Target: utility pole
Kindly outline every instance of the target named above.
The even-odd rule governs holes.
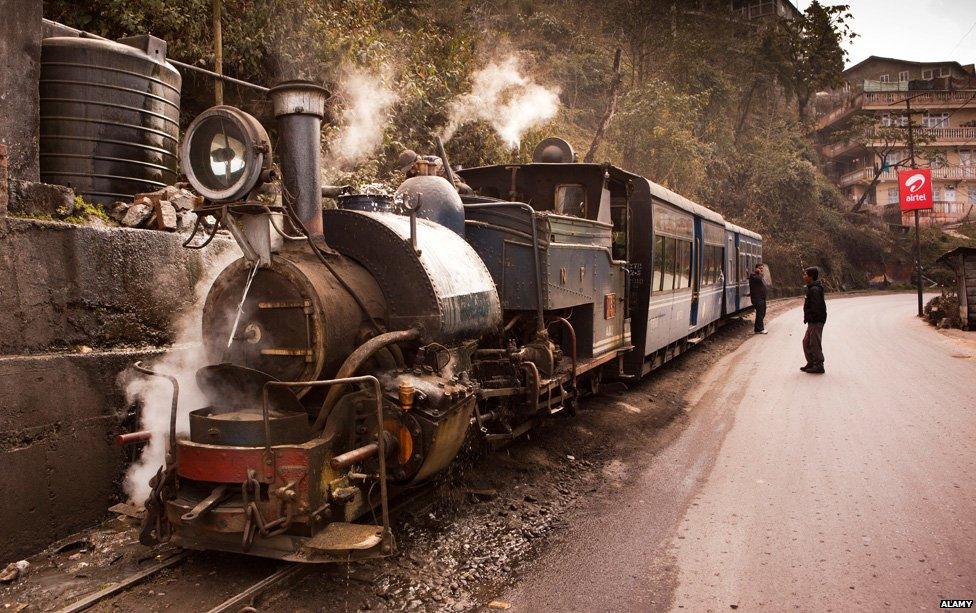
[[[920,213],[918,209],[914,209],[915,241],[915,271],[917,291],[917,313],[919,317],[923,317],[923,296],[920,239]],[[916,170],[917,166],[915,152],[914,130],[912,116],[911,102],[912,96],[905,98],[907,122],[909,155],[911,168]]]
[[[221,0],[213,0],[212,9],[212,23],[215,64],[214,71],[219,75],[223,75],[222,64],[222,37],[221,14]],[[215,104],[220,105],[224,104],[223,87],[223,80],[219,78],[214,80],[214,90]]]

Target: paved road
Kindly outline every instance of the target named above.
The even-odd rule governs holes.
[[[614,494],[595,504],[590,517],[573,524],[566,536],[503,597],[521,611],[679,610],[683,611],[776,610],[830,611],[938,609],[940,598],[969,599],[976,597],[976,341],[946,337],[913,317],[915,297],[901,294],[831,300],[825,336],[826,376],[800,373],[802,317],[796,308],[771,321],[769,335],[752,338],[710,371],[689,403],[689,424],[665,450],[632,466],[632,478]]]

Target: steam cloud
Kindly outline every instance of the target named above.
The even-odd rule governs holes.
[[[338,94],[343,103],[338,134],[330,142],[330,150],[336,162],[346,165],[353,165],[371,155],[382,143],[392,107],[398,99],[390,84],[392,80],[392,70],[386,66],[378,72],[371,72],[363,68],[346,65],[341,72],[338,87]]]
[[[173,348],[157,360],[146,366],[159,372],[173,375],[178,379],[180,390],[177,429],[178,434],[188,433],[189,427],[188,412],[206,406],[207,400],[196,384],[195,372],[207,364],[203,343],[200,315],[209,290],[220,271],[241,255],[236,247],[227,249],[209,261],[200,280],[194,290],[194,303],[175,321],[176,339]],[[129,467],[123,483],[124,490],[133,504],[142,505],[150,493],[149,481],[165,461],[172,397],[172,385],[166,379],[138,374],[127,379],[124,391],[128,402],[141,405],[141,429],[151,432],[151,439],[144,447],[138,460]]]
[[[522,74],[520,63],[517,57],[511,56],[498,63],[491,63],[472,75],[472,90],[454,101],[450,107],[449,120],[442,136],[445,141],[451,138],[459,127],[472,121],[483,120],[489,122],[501,138],[512,148],[518,147],[525,132],[552,119],[557,113],[559,106],[558,90],[542,86]]]

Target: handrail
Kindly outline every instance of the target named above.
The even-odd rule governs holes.
[[[171,405],[170,425],[169,434],[169,447],[168,452],[173,453],[176,447],[176,427],[178,407],[179,391],[179,382],[174,376],[157,372],[143,366],[141,361],[137,361],[133,366],[133,369],[143,374],[160,378],[165,378],[171,383],[173,390]]]

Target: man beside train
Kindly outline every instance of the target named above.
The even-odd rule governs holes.
[[[754,307],[755,313],[754,333],[758,334],[766,334],[767,332],[764,327],[764,319],[766,314],[767,290],[764,276],[763,263],[758,263],[749,275],[749,284],[751,301]]]
[[[800,367],[802,371],[813,374],[824,374],[824,358],[822,350],[822,335],[827,316],[827,312],[824,294],[824,289],[819,279],[819,268],[811,267],[804,270],[804,281],[806,285],[806,296],[804,304],[804,323],[808,325],[802,343],[807,362],[806,366]]]

